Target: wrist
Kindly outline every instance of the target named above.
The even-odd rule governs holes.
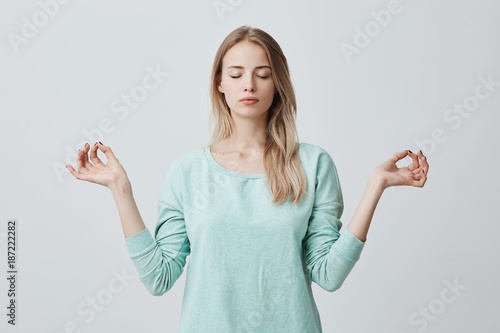
[[[388,187],[387,184],[386,180],[379,176],[375,174],[372,174],[369,178],[367,182],[367,187],[369,187],[377,191],[382,192]]]
[[[108,188],[110,189],[113,195],[114,196],[119,194],[130,193],[131,191],[131,184],[128,178],[122,178],[109,184]]]

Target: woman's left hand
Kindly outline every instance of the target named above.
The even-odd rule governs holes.
[[[393,186],[401,186],[405,185],[419,187],[423,187],[427,179],[427,175],[429,167],[426,157],[422,154],[421,150],[416,154],[406,150],[395,154],[389,159],[381,164],[375,169],[370,178],[382,185],[383,189]],[[406,157],[409,156],[414,160],[412,164],[406,167],[397,168],[396,162]]]

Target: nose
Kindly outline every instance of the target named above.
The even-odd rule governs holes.
[[[247,76],[248,78],[245,83],[245,91],[255,91],[255,87],[254,80],[253,76],[251,74]]]

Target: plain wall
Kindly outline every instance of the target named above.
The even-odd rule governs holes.
[[[462,332],[493,332],[498,325],[499,263],[498,162],[500,87],[499,3],[495,1],[251,1],[70,1],[64,4],[50,0],[0,3],[0,93],[1,122],[0,223],[1,264],[7,277],[7,220],[17,219],[17,326],[7,325],[7,279],[1,279],[2,332],[176,332],[179,323],[186,271],[163,297],[152,297],[140,281],[126,249],[118,211],[108,188],[75,179],[64,167],[67,162],[76,167],[73,154],[87,142],[101,141],[111,147],[129,175],[140,214],[151,231],[155,228],[160,187],[171,162],[177,157],[208,144],[209,78],[215,52],[226,35],[241,25],[251,25],[267,31],[279,42],[288,60],[298,104],[297,124],[300,141],[319,145],[329,152],[337,166],[346,206],[342,218],[344,231],[360,200],[366,181],[374,168],[400,150],[423,150],[431,167],[424,188],[402,187],[386,189],[374,214],[363,253],[341,289],[331,294],[312,284],[325,332],[381,333]],[[166,74],[139,102],[143,78],[154,69]],[[136,92],[136,104],[128,107],[122,98]]]

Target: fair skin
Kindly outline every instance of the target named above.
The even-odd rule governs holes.
[[[253,174],[265,174],[263,156],[266,139],[266,129],[267,113],[273,101],[274,95],[277,91],[271,76],[271,67],[265,50],[257,44],[246,40],[235,45],[228,50],[223,59],[221,80],[218,85],[218,90],[223,94],[230,109],[233,123],[233,136],[214,145],[211,150],[212,156],[223,167],[232,171]],[[251,95],[259,100],[253,105],[245,105],[240,99]]]
[[[218,86],[219,91],[223,93],[231,111],[234,131],[233,136],[217,144],[212,151],[213,157],[222,167],[231,166],[230,170],[243,173],[264,173],[263,156],[266,128],[265,122],[268,110],[277,91],[271,77],[271,69],[263,66],[270,66],[265,51],[260,45],[245,41],[235,45],[224,55],[222,79]],[[124,169],[110,148],[98,142],[91,149],[89,144],[79,151],[76,161],[78,172],[70,165],[66,166],[76,178],[108,187],[116,203],[124,232],[126,238],[133,236],[145,229],[145,225],[141,217],[134,199],[130,182]],[[406,186],[423,187],[426,181],[429,167],[426,157],[420,152],[401,151],[394,154],[387,160],[375,168],[367,182],[360,201],[347,227],[357,238],[364,242],[366,238],[376,206],[385,189],[392,186]],[[412,157],[412,164],[406,167],[397,168],[396,162],[407,156]],[[255,96],[260,101],[251,105],[246,105],[239,100],[246,96]],[[97,149],[101,149],[108,160],[106,165],[97,156]],[[241,66],[235,68],[229,66]]]

